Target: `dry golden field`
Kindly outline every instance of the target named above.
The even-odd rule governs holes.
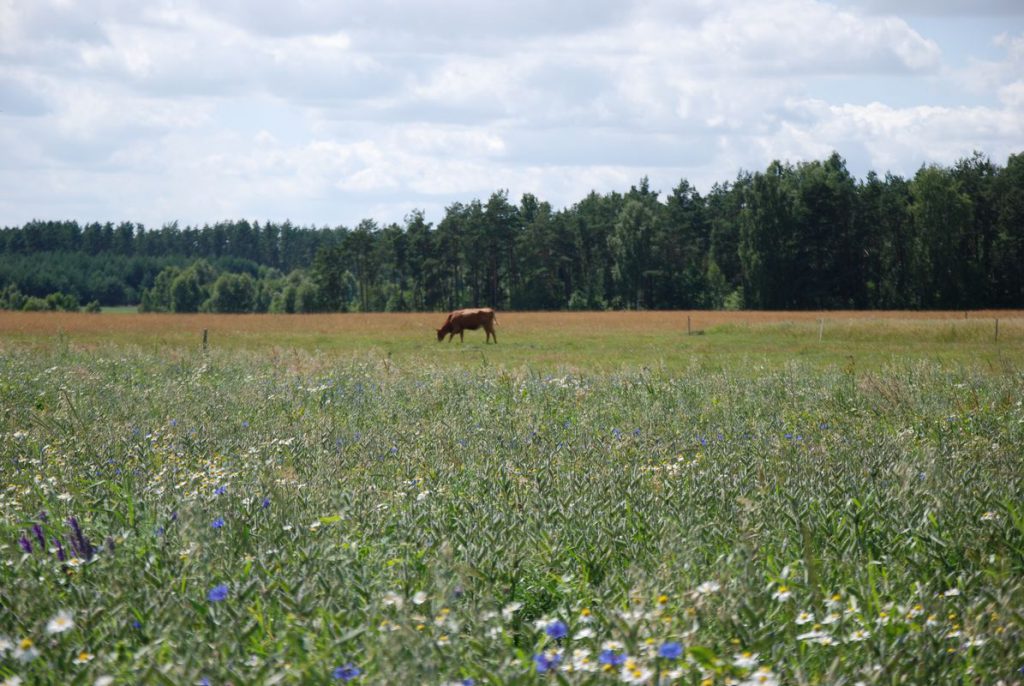
[[[417,336],[429,333],[443,322],[445,313],[360,313],[285,315],[263,314],[241,315],[209,314],[97,314],[54,312],[0,312],[0,335],[130,336],[174,337],[183,332],[195,333],[207,329],[211,334],[280,334],[313,333],[331,335]],[[610,330],[664,332],[685,331],[688,316],[694,330],[724,325],[747,326],[824,321],[830,323],[877,321],[891,324],[902,322],[993,321],[998,318],[1009,323],[1024,318],[1024,310],[982,310],[977,311],[672,311],[564,312],[498,312],[499,326],[510,333],[529,334],[558,330],[588,335]]]
[[[685,368],[696,362],[715,366],[800,359],[826,363],[854,360],[880,365],[898,357],[989,363],[1024,362],[1024,311],[1016,310],[924,312],[886,311],[723,312],[715,311],[579,312],[498,312],[498,345],[485,346],[483,331],[466,332],[465,342],[436,343],[435,329],[443,323],[444,313],[401,313],[273,315],[0,312],[0,352],[4,345],[48,346],[57,343],[78,346],[136,345],[170,352],[200,349],[205,330],[211,349],[296,350],[328,354],[354,355],[369,354],[398,360],[423,358],[433,363],[484,363],[514,366],[612,367],[618,365],[656,365]]]

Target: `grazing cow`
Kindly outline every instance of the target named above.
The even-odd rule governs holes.
[[[495,311],[490,308],[473,308],[456,310],[450,313],[442,327],[437,330],[437,335],[439,343],[448,333],[450,342],[455,334],[460,334],[460,340],[464,342],[464,330],[475,330],[483,326],[487,334],[485,344],[493,337],[496,345],[497,341],[494,326],[497,321]]]

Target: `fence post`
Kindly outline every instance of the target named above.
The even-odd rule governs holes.
[[[207,352],[208,348],[208,330],[204,328],[203,333],[203,349],[204,353]]]
[[[687,317],[687,332],[688,336],[691,335],[691,317],[689,314]]]
[[[823,333],[823,319],[819,319],[819,332],[818,341],[820,342],[822,341]]]
[[[997,317],[995,320],[995,334],[994,338],[995,342],[998,342],[999,328],[999,320]]]

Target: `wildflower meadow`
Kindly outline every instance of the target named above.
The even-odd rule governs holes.
[[[944,362],[941,355],[893,358],[868,371],[845,360],[760,362],[756,354],[721,365],[534,366],[489,364],[478,355],[438,366],[427,347],[419,356],[349,355],[279,348],[207,349],[46,339],[0,345],[0,684],[850,684],[1012,684],[1024,681],[1024,377],[1019,367]],[[483,350],[478,340],[459,350]]]

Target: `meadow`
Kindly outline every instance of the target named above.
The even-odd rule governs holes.
[[[484,346],[482,332],[467,332],[466,343],[436,343],[437,315],[235,316],[0,314],[0,684],[162,684],[1014,684],[1024,679],[1024,327],[1020,313],[955,313],[725,313],[499,314],[498,345]]]

